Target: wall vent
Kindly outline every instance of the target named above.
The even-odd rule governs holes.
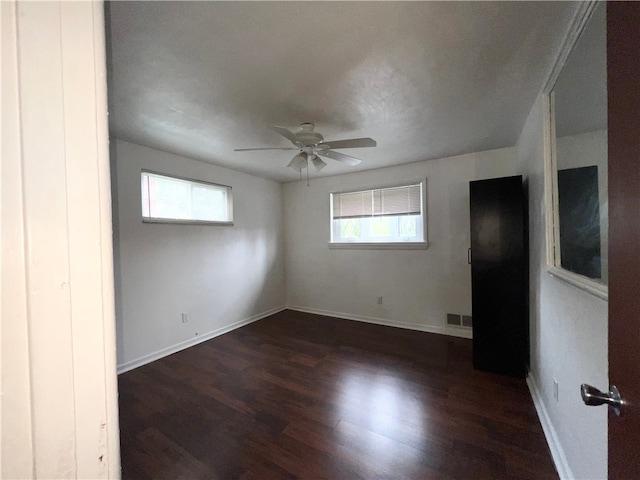
[[[447,324],[450,325],[460,326],[461,324],[461,316],[457,314],[452,314],[448,313],[447,316]]]
[[[472,327],[472,316],[468,315],[463,315],[462,318],[462,326],[467,327]]]

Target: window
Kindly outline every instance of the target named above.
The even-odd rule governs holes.
[[[141,175],[141,188],[142,214],[143,222],[178,223],[233,224],[231,187],[198,181],[157,174],[143,171]]]
[[[371,245],[372,248],[402,244],[406,247],[419,248],[426,248],[426,236],[425,217],[423,213],[424,197],[424,181],[414,184],[369,190],[331,194],[331,245],[338,246]]]

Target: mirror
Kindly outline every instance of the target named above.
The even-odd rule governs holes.
[[[606,5],[604,1],[582,6],[581,27],[576,29],[572,46],[566,48],[561,68],[556,68],[556,77],[547,91],[549,110],[548,114],[549,144],[547,175],[551,177],[546,183],[551,192],[547,218],[551,220],[548,250],[550,272],[603,298],[607,297],[608,199],[607,184],[607,130]]]

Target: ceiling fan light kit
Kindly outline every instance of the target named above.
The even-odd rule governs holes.
[[[318,157],[320,156],[330,158],[352,166],[358,165],[361,161],[360,159],[331,150],[334,149],[373,147],[377,146],[377,142],[369,137],[325,142],[323,136],[318,132],[314,131],[315,125],[311,123],[303,123],[295,133],[284,127],[269,125],[270,129],[290,140],[295,147],[280,148],[276,147],[268,147],[235,149],[234,151],[282,150],[293,150],[298,149],[299,153],[286,165],[300,174],[305,167],[308,175],[309,160],[313,165],[318,172],[328,164]]]
[[[311,160],[317,172],[318,171],[319,171],[327,165],[326,163],[317,156],[314,156]]]
[[[297,172],[299,172],[308,165],[308,156],[306,152],[301,152],[291,160],[291,161],[287,166],[291,168]]]

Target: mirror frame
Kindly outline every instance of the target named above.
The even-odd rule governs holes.
[[[561,267],[560,256],[559,213],[557,200],[558,196],[555,121],[553,89],[562,69],[597,5],[602,2],[593,0],[580,3],[573,17],[566,34],[559,54],[543,89],[542,101],[544,132],[543,138],[544,144],[544,189],[546,257],[547,273],[602,299],[608,300],[608,286],[587,277],[575,273]]]

